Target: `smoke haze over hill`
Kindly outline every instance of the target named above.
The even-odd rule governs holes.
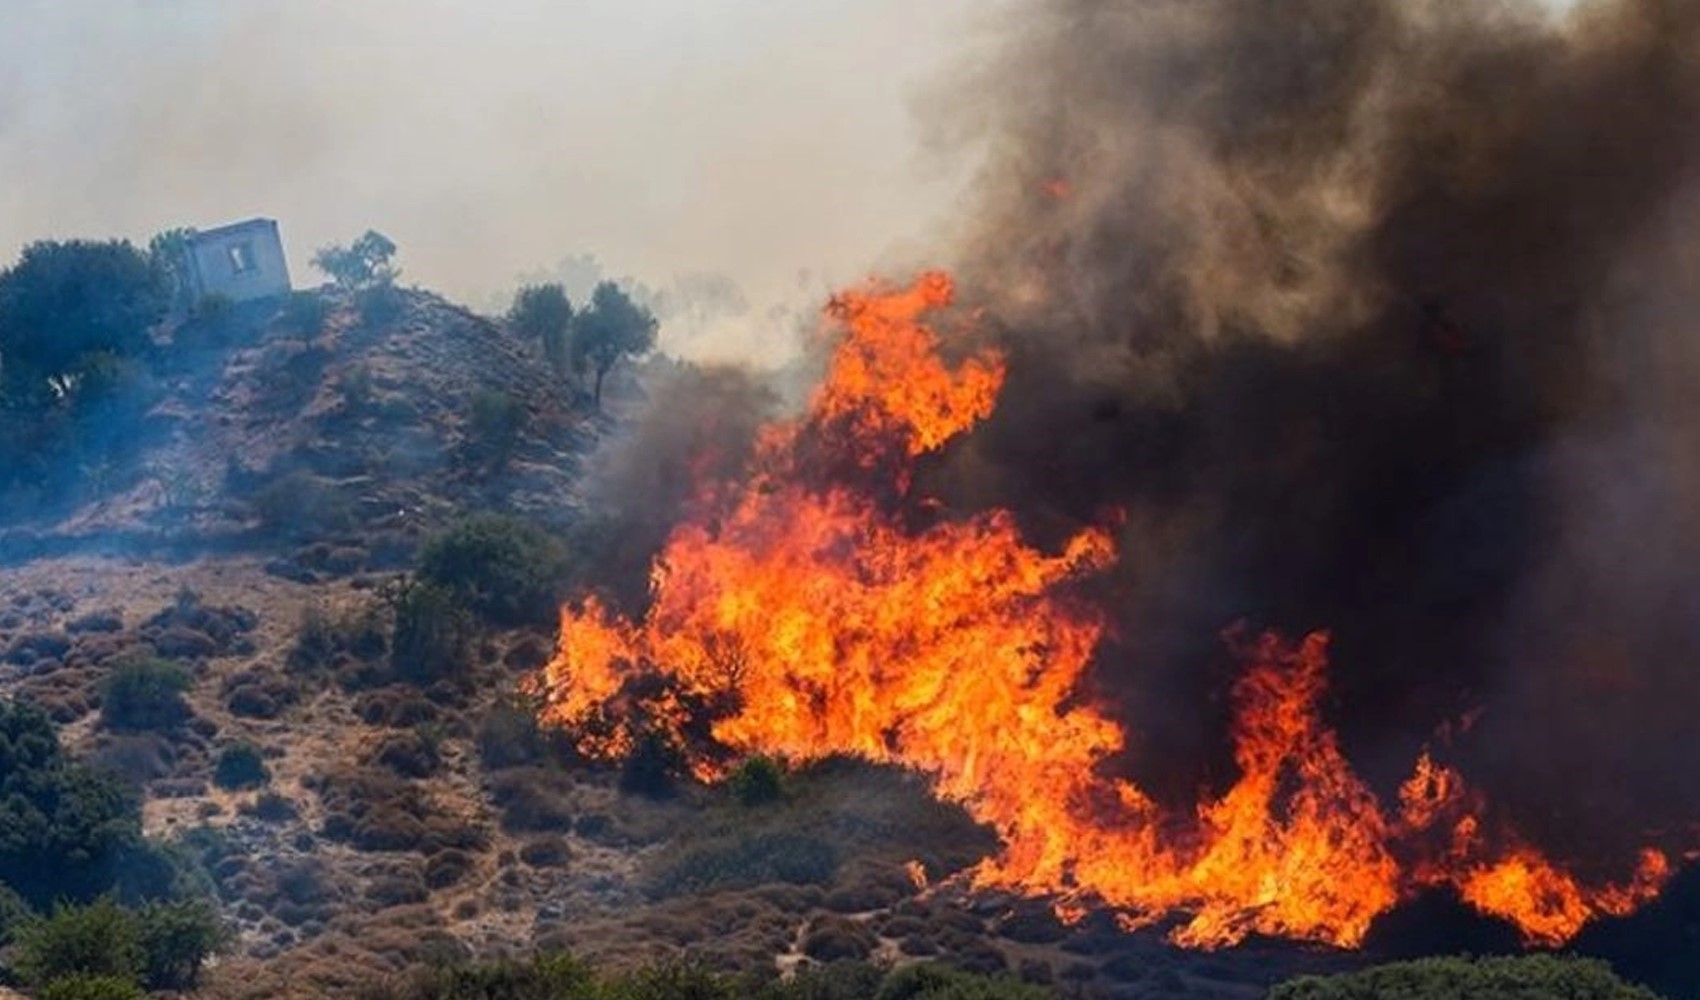
[[[731,278],[748,302],[738,327],[723,323],[706,342],[673,345],[699,353],[773,356],[768,307],[819,298],[829,284],[859,279],[888,252],[925,238],[955,189],[950,170],[918,154],[910,100],[959,41],[973,5],[816,0],[795,5],[746,0],[555,3],[515,0],[495,4],[254,0],[140,4],[95,0],[25,1],[0,8],[0,223],[6,258],[31,238],[115,234],[143,240],[160,229],[262,215],[280,218],[299,286],[317,279],[307,266],[312,249],[376,226],[398,242],[406,279],[478,304],[568,255],[594,251],[611,276],[632,275],[655,287],[702,287],[705,272]],[[687,336],[691,323],[675,323],[670,336]]]

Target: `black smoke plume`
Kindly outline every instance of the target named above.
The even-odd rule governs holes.
[[[996,414],[920,483],[957,509],[1012,506],[1041,541],[1120,512],[1123,561],[1099,596],[1119,617],[1096,680],[1130,726],[1129,769],[1176,803],[1230,780],[1222,694],[1234,670],[1217,633],[1232,622],[1334,633],[1334,691],[1326,710],[1362,771],[1387,792],[1424,742],[1435,742],[1535,840],[1561,856],[1630,865],[1633,846],[1700,818],[1700,522],[1700,189],[1700,5],[1690,0],[1604,0],[1561,13],[1533,0],[1039,0],[1008,13],[1007,42],[943,110],[944,137],[981,151],[986,164],[958,267],[965,294],[1010,357],[1010,377]]]

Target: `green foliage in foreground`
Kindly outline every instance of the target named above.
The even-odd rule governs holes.
[[[117,976],[102,976],[77,974],[53,980],[36,991],[36,1000],[140,1000],[146,994],[141,987],[132,980]]]
[[[1347,974],[1323,977],[1304,977],[1273,987],[1268,1000],[1471,1000],[1657,1000],[1657,993],[1619,979],[1607,964],[1597,960],[1545,955],[1477,959],[1449,957],[1394,963]]]
[[[0,701],[0,881],[37,908],[62,897],[85,898],[103,890],[122,862],[141,842],[139,808],[114,779],[82,767],[64,753],[52,723],[39,708]]]
[[[661,965],[628,972],[601,972],[581,960],[566,955],[544,955],[527,962],[504,961],[430,968],[406,980],[372,988],[363,1000],[1049,1000],[1055,993],[1005,977],[989,977],[932,965],[912,966],[890,972],[862,963],[843,963],[805,972],[786,982],[717,973],[689,965]]]
[[[12,967],[25,980],[47,994],[93,998],[133,995],[141,987],[152,989],[185,989],[195,987],[203,961],[222,946],[226,937],[210,906],[201,900],[147,904],[135,910],[121,906],[109,896],[85,906],[57,906],[50,916],[30,921],[18,931]]]

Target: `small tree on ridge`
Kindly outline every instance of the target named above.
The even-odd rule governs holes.
[[[579,314],[573,325],[572,360],[574,370],[581,374],[594,372],[593,400],[599,409],[604,377],[622,357],[645,354],[654,347],[659,322],[647,309],[637,304],[614,283],[604,281],[595,287],[590,306]]]

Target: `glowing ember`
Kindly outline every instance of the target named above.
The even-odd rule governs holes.
[[[1234,690],[1236,783],[1187,817],[1167,816],[1134,784],[1102,774],[1103,763],[1125,746],[1120,726],[1082,697],[1081,683],[1104,627],[1097,611],[1068,593],[1070,583],[1110,565],[1116,554],[1108,531],[1084,530],[1051,554],[1027,546],[1009,513],[999,511],[945,520],[919,518],[910,490],[912,463],[990,415],[1005,372],[1001,358],[984,350],[948,365],[922,316],[952,300],[949,277],[928,273],[906,289],[846,292],[828,310],[844,331],[822,384],[803,417],[764,429],[748,482],[704,516],[677,526],[653,572],[653,605],[641,623],[619,619],[592,598],[563,611],[559,650],[540,678],[548,719],[570,729],[582,751],[599,757],[629,754],[639,733],[684,750],[699,777],[714,777],[736,755],[760,753],[806,760],[847,753],[924,772],[938,792],[998,831],[1005,849],[972,872],[973,883],[1050,896],[1066,917],[1096,905],[1116,908],[1125,927],[1175,917],[1174,941],[1189,946],[1220,947],[1256,933],[1353,946],[1375,917],[1418,888],[1448,884],[1477,909],[1514,921],[1532,943],[1562,943],[1595,914],[1626,912],[1655,894],[1670,871],[1664,856],[1649,850],[1630,884],[1591,890],[1507,832],[1486,833],[1481,804],[1456,774],[1423,754],[1392,816],[1354,773],[1317,709],[1326,681],[1326,635],[1292,644],[1276,636],[1229,636],[1248,666]]]

